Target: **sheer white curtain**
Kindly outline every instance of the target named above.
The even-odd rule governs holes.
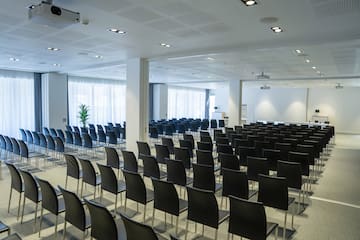
[[[108,122],[117,123],[121,123],[126,120],[125,118],[126,107],[125,103],[126,97],[126,87],[125,82],[113,80],[98,79],[88,78],[69,76],[68,87],[69,111],[69,121],[70,125],[82,126],[78,117],[79,107],[82,103],[89,107],[89,118],[88,123],[99,124],[107,124]]]
[[[200,89],[186,88],[180,87],[168,86],[168,119],[175,118],[184,118],[182,117],[191,118],[205,118],[205,105],[206,93],[205,89]]]
[[[34,130],[35,125],[34,104],[34,74],[25,72],[1,70],[0,71],[0,134],[6,135],[18,138],[21,136],[19,128]]]

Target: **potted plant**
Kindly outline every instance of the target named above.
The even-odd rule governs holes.
[[[79,107],[80,111],[79,109],[79,115],[80,121],[84,128],[86,127],[87,120],[89,119],[89,107],[84,104],[81,104]]]

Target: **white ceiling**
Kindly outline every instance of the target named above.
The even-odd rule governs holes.
[[[42,72],[57,71],[74,75],[120,79],[126,79],[126,59],[141,57],[150,58],[150,82],[160,82],[190,84],[243,79],[254,81],[260,72],[270,75],[271,81],[267,83],[290,85],[316,83],[323,83],[343,82],[349,85],[359,85],[360,77],[360,0],[260,0],[258,5],[248,8],[239,0],[101,0],[55,0],[54,4],[81,13],[81,21],[89,21],[87,25],[80,23],[61,29],[36,24],[27,19],[27,7],[41,0],[24,0],[10,1],[0,0],[0,68]],[[115,34],[106,30],[111,27],[119,28],[126,31],[125,35]],[[273,26],[282,26],[284,33],[276,34],[269,29]],[[57,52],[48,52],[47,47],[56,47],[62,49]],[[298,56],[294,49],[300,49],[308,56]],[[260,19],[274,17],[276,22],[269,23]],[[171,44],[172,48],[165,48],[159,45],[163,42]],[[10,57],[19,58],[18,62],[9,61]],[[310,59],[311,63],[305,63],[305,59]],[[101,60],[94,57],[101,54]],[[55,62],[61,66],[54,66]],[[323,75],[318,75],[317,70]]]

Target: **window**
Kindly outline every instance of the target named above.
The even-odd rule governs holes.
[[[177,87],[169,86],[168,89],[168,119],[175,118],[205,118],[205,105],[206,91],[203,89],[197,89]]]
[[[21,136],[19,129],[22,128],[32,130],[34,130],[35,123],[34,106],[34,74],[30,73],[14,71],[0,70],[0,114],[1,118],[0,123],[0,134],[18,138]]]
[[[68,88],[69,108],[69,121],[70,125],[82,126],[78,117],[79,107],[82,103],[89,107],[89,118],[88,123],[99,124],[106,124],[109,122],[122,124],[125,120],[126,104],[125,106],[126,96],[126,86],[124,81],[96,79],[86,78],[69,76]]]

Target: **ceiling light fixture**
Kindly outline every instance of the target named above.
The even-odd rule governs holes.
[[[299,49],[297,49],[294,51],[298,54],[301,54],[303,52]]]
[[[57,63],[54,63],[53,66],[58,67],[61,65]]]
[[[207,57],[207,60],[214,61],[215,59],[211,57]]]
[[[315,70],[317,68],[314,66],[311,68]]]
[[[16,62],[21,61],[17,58],[12,57],[8,59],[11,61],[12,61]]]
[[[123,34],[125,34],[127,32],[119,29],[114,28],[110,28],[110,29],[107,30],[114,33]]]
[[[319,71],[317,71],[317,74],[321,74],[321,72]]]
[[[336,89],[342,89],[345,87],[339,83],[338,82],[335,86]]]
[[[305,59],[306,64],[307,63],[310,63],[310,60],[309,59]]]
[[[279,33],[283,32],[283,29],[281,27],[277,26],[273,27],[271,27],[271,30],[275,33]]]
[[[94,57],[98,59],[102,59],[104,57],[100,55],[95,55]]]
[[[272,88],[268,85],[266,84],[265,84],[259,87],[261,88],[259,89],[264,90],[268,90]]]
[[[247,6],[253,6],[257,4],[258,3],[254,0],[240,0]]]
[[[58,51],[61,49],[53,47],[51,47],[46,48],[50,51]]]
[[[171,47],[171,45],[166,43],[160,43],[161,46],[169,48]]]

